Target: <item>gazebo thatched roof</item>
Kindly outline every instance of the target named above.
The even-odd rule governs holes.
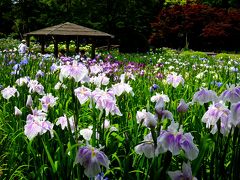
[[[82,26],[68,22],[61,24],[50,27],[45,28],[27,33],[26,34],[27,36],[36,35],[55,36],[79,36],[96,37],[106,37],[113,38],[114,36],[110,34],[100,31],[92,29]]]
[[[96,39],[107,39],[109,43],[109,39],[114,38],[114,36],[110,34],[100,31],[92,29],[75,24],[68,22],[60,24],[50,27],[49,27],[34,31],[24,34],[25,37],[26,35],[28,47],[30,44],[30,36],[35,36],[40,38],[42,52],[44,53],[44,49],[45,41],[46,39],[51,37],[54,41],[54,53],[57,58],[58,54],[58,42],[62,41],[66,41],[66,45],[67,53],[69,50],[69,41],[73,39],[77,40],[76,41],[76,52],[80,51],[79,50],[79,39],[83,38],[87,38],[90,39],[92,46],[92,58],[94,58],[95,54],[95,43]]]

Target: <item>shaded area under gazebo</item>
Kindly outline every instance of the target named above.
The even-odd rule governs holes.
[[[79,52],[80,39],[87,38],[87,42],[88,41],[92,44],[92,48],[91,57],[93,58],[95,57],[95,53],[96,41],[99,40],[107,40],[107,43],[109,47],[110,45],[110,39],[114,37],[113,35],[103,32],[85,27],[75,24],[67,22],[62,24],[61,24],[50,27],[45,28],[27,33],[25,34],[27,42],[28,48],[30,44],[30,37],[33,36],[37,37],[39,39],[41,46],[41,52],[44,53],[45,44],[47,40],[51,38],[53,40],[54,44],[54,53],[55,57],[58,57],[58,43],[61,42],[65,41],[66,43],[66,53],[69,53],[69,45],[71,40],[75,40],[76,52]]]

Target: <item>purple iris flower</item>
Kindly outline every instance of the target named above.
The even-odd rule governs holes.
[[[67,57],[63,56],[59,58],[61,59],[61,61],[65,63],[68,62],[72,62],[74,59],[71,57]]]
[[[170,111],[161,109],[162,108],[158,108],[157,106],[155,106],[155,110],[158,117],[159,118],[162,120],[167,119],[174,121],[172,120],[174,120],[173,115]]]
[[[182,99],[181,98],[180,103],[177,108],[177,112],[182,113],[184,113],[188,111],[189,104],[188,104]]]
[[[84,146],[86,147],[80,147],[77,154],[76,158],[75,163],[80,163],[85,168],[84,172],[86,176],[90,178],[93,177],[97,176],[101,171],[100,165],[101,167],[101,165],[107,168],[108,170],[110,162],[108,158],[105,154],[105,153],[93,147],[89,146]]]
[[[205,88],[201,88],[199,91],[194,94],[193,99],[192,101],[195,102],[197,102],[202,105],[205,103],[212,102],[210,101],[215,102],[219,101],[218,100],[218,97],[216,93],[217,92],[215,92],[211,90],[209,90]]]
[[[233,72],[238,72],[238,68],[236,67],[230,67],[230,70]]]
[[[20,64],[16,64],[13,66],[13,70],[15,70],[15,71],[20,69]]]
[[[95,176],[94,180],[108,180],[108,178],[106,177],[104,177],[104,173],[102,172],[100,173],[96,176]]]
[[[227,101],[232,103],[236,103],[240,101],[240,86],[236,86],[236,87],[233,85],[227,87],[229,88],[223,92],[220,96],[220,99],[224,101],[225,102]]]
[[[231,115],[230,113],[231,120],[234,126],[236,126],[240,124],[240,101],[237,103],[232,104],[230,109],[231,111]]]
[[[150,88],[150,92],[152,92],[158,89],[160,87],[156,84],[153,84]]]
[[[24,65],[28,64],[28,59],[25,57],[24,59],[20,61],[20,65]]]
[[[211,84],[212,84],[218,87],[218,88],[222,86],[223,83],[215,81],[212,81]]]
[[[165,65],[163,63],[159,63],[155,66],[159,67],[163,67]]]
[[[156,78],[161,79],[165,78],[164,77],[164,75],[162,73],[158,72],[156,76]]]
[[[192,172],[190,163],[189,161],[186,165],[185,161],[182,166],[182,171],[176,170],[178,171],[169,171],[167,172],[171,179],[172,180],[197,180],[197,178],[192,176]]]
[[[51,56],[52,58],[51,54],[44,54],[42,57],[42,61],[49,59]]]
[[[206,58],[198,58],[202,61],[206,61],[208,59]]]
[[[51,72],[55,72],[58,68],[58,66],[54,63],[53,63],[50,68]]]
[[[108,54],[106,59],[107,61],[112,59],[114,57],[112,55]]]
[[[217,87],[221,87],[223,83],[221,82],[215,82],[215,84]]]
[[[16,61],[14,60],[10,60],[8,63],[8,65],[15,64],[16,64]]]
[[[141,70],[140,73],[141,76],[144,76],[145,72],[144,70]]]
[[[40,70],[38,70],[35,76],[35,78],[43,77],[44,76],[44,72]]]
[[[188,160],[193,160],[197,158],[199,151],[195,144],[193,142],[193,135],[192,137],[191,133],[183,133],[183,131],[180,126],[180,130],[179,128],[179,124],[172,121],[170,126],[169,126],[167,130],[162,130],[159,137],[157,138],[158,144],[158,151],[161,153],[165,153],[163,152],[170,151],[173,155],[177,155],[181,153],[180,152],[182,149],[185,153],[186,158],[190,159]]]

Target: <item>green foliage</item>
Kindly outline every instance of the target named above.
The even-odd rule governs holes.
[[[76,155],[79,147],[86,146],[86,142],[79,131],[92,126],[94,134],[88,143],[104,152],[111,162],[108,169],[101,169],[109,179],[167,179],[167,171],[181,170],[182,163],[188,161],[182,150],[178,155],[173,155],[169,152],[161,153],[155,158],[148,158],[135,152],[135,147],[140,144],[145,143],[143,138],[149,133],[159,133],[166,129],[171,122],[167,119],[158,120],[158,131],[154,131],[137,122],[136,113],[145,109],[149,112],[155,113],[155,103],[150,100],[152,96],[163,93],[169,97],[170,102],[166,102],[164,108],[172,113],[175,121],[181,124],[184,132],[192,134],[194,143],[199,148],[199,156],[191,162],[193,173],[198,179],[219,179],[228,177],[232,179],[238,177],[238,166],[240,159],[238,159],[240,139],[238,135],[238,128],[233,129],[225,137],[218,131],[214,134],[210,133],[210,129],[201,120],[210,104],[201,105],[197,103],[190,103],[188,111],[184,114],[177,113],[177,109],[180,99],[191,102],[196,91],[203,87],[213,90],[219,95],[226,89],[226,84],[238,84],[239,73],[231,72],[231,67],[240,61],[227,54],[220,54],[215,57],[211,57],[202,52],[186,51],[180,52],[176,50],[165,48],[151,50],[146,54],[121,54],[117,51],[106,52],[102,51],[96,59],[97,65],[102,66],[108,70],[109,84],[100,86],[101,89],[109,89],[115,84],[120,82],[119,76],[124,73],[126,77],[125,82],[133,88],[134,96],[126,92],[120,96],[116,96],[116,102],[123,116],[111,115],[106,115],[105,110],[101,110],[92,102],[88,101],[81,105],[74,93],[74,89],[83,85],[93,90],[97,87],[94,83],[77,83],[72,79],[66,78],[61,82],[67,87],[55,90],[54,86],[59,82],[59,70],[49,71],[52,64],[62,65],[59,60],[52,57],[46,57],[34,52],[28,57],[28,64],[22,65],[19,74],[12,73],[14,65],[24,59],[21,55],[12,53],[0,52],[1,64],[0,68],[1,90],[9,86],[15,86],[19,92],[19,96],[15,96],[7,100],[0,95],[0,177],[6,179],[86,179],[83,166],[75,163]],[[49,107],[47,114],[47,120],[54,124],[52,134],[48,133],[38,134],[34,139],[30,140],[26,137],[24,130],[27,118],[34,108],[41,109],[40,99],[44,96],[29,91],[29,87],[25,84],[20,87],[15,81],[24,76],[29,76],[32,80],[36,80],[44,86],[45,93],[52,93],[54,97],[58,97],[57,104],[53,107]],[[64,114],[68,117],[74,116],[77,127],[74,134],[69,128],[63,129],[56,124],[58,118]],[[172,71],[182,75],[185,81],[184,85],[180,85],[175,88],[170,84],[166,82],[166,78]],[[27,95],[31,95],[33,99],[33,107],[26,107]],[[22,112],[22,116],[17,116],[13,113],[16,105]],[[109,120],[111,128],[104,128],[103,123],[106,119]],[[39,69],[46,74],[41,77],[35,77]],[[159,88],[153,91],[149,91],[153,84],[157,84]],[[215,81],[222,82],[222,86],[216,86]],[[111,71],[107,68],[111,65],[115,68]],[[94,63],[88,60],[85,65]],[[8,46],[8,40],[3,41]],[[162,77],[157,76],[161,73]],[[92,72],[91,76],[95,77]]]
[[[183,58],[190,58],[194,56],[196,56],[200,58],[207,58],[208,55],[206,53],[198,51],[184,51],[180,53],[179,56]]]
[[[220,53],[216,55],[216,58],[223,59],[227,59],[225,60],[230,59],[234,59],[239,60],[240,59],[240,55],[238,54],[231,54],[227,53],[229,54],[225,53]]]
[[[0,39],[0,50],[2,51],[6,49],[10,50],[9,49],[13,50],[13,49],[17,50],[18,44],[20,44],[20,41],[12,38],[4,38]]]
[[[3,29],[0,28],[0,32],[9,34],[13,31],[22,37],[24,33],[45,27],[67,22],[67,21],[114,34],[117,38],[120,34],[119,30],[124,27],[128,27],[139,32],[146,34],[150,32],[150,27],[149,23],[153,18],[158,8],[159,1],[145,1],[147,0],[135,1],[126,0],[120,1],[108,0],[100,1],[92,0],[94,1],[80,0],[39,0],[24,0],[20,1],[2,1],[0,5],[0,11],[4,16],[4,22],[7,26]]]
[[[225,7],[225,8],[232,7],[238,7],[239,9],[240,5],[240,4],[238,0],[201,0],[202,3],[205,4],[212,6]]]
[[[187,2],[187,0],[165,0],[164,6],[165,4],[165,6],[176,5],[185,5]]]

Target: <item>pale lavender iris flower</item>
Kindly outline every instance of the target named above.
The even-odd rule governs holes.
[[[100,89],[96,88],[92,93],[92,96],[93,100],[96,104],[96,108],[100,109],[101,110],[105,109],[107,116],[110,112],[113,116],[115,114],[121,116],[123,116],[122,115],[118,107],[117,107],[115,94],[111,91],[104,91]]]
[[[69,118],[66,117],[66,115],[59,117],[56,123],[57,126],[60,125],[63,131],[66,127],[68,130],[68,122],[72,133],[75,131],[74,117],[72,116]]]
[[[88,82],[89,80],[88,74],[88,70],[86,66],[81,63],[78,63],[78,62],[74,60],[72,63],[73,64],[64,65],[60,67],[61,71],[60,69],[59,79],[62,83],[64,77],[65,78],[72,78],[76,81],[74,82]]]
[[[94,65],[93,65],[89,67],[90,69],[90,73],[93,74],[97,74],[101,72],[103,72],[103,67],[97,64],[96,64]]]
[[[22,77],[16,80],[16,84],[19,86],[23,86],[25,83],[27,85],[30,80],[30,77],[26,76],[24,77]]]
[[[144,138],[144,141],[137,145],[134,149],[136,153],[140,155],[144,154],[147,158],[152,158],[158,155],[159,153],[157,152],[155,147],[154,146],[154,142],[152,138],[152,134],[151,133],[147,134]]]
[[[88,88],[84,86],[82,86],[77,88],[74,90],[74,92],[78,99],[80,103],[80,104],[84,104],[86,102],[90,99],[91,99],[91,94],[92,96],[91,89]]]
[[[30,94],[29,96],[28,94],[27,99],[26,106],[28,107],[32,107],[33,103],[33,100]]]
[[[167,75],[167,79],[166,80],[168,84],[170,84],[175,88],[181,83],[183,86],[184,84],[184,80],[181,75],[177,75],[177,73],[175,72],[173,72]]]
[[[29,89],[29,93],[34,93],[35,92],[39,94],[40,95],[44,95],[45,94],[43,85],[36,80],[30,80],[28,84]]]
[[[50,93],[45,95],[40,99],[42,106],[42,110],[45,112],[47,112],[49,107],[54,107],[56,104],[57,99],[58,101],[58,97],[55,97]]]
[[[127,83],[125,83],[125,80],[126,74],[121,74],[120,78],[121,82],[113,85],[112,86],[111,90],[113,91],[116,96],[120,96],[121,94],[125,92],[128,93],[130,93],[133,97],[134,95],[134,93],[131,86]]]
[[[230,117],[230,110],[226,107],[222,101],[218,102],[220,103],[213,103],[213,104],[209,106],[208,110],[204,115],[202,118],[202,121],[207,124],[206,125],[207,128],[211,128],[211,133],[214,134],[218,131],[218,122],[220,119],[220,131],[223,135],[227,135],[229,132],[231,128]]]
[[[54,62],[50,68],[50,71],[53,72],[57,71],[59,68],[60,67],[56,64]]]
[[[119,96],[125,92],[131,94],[133,97],[134,93],[131,86],[127,83],[122,82],[112,85],[111,91],[112,90],[116,96]]]
[[[155,102],[158,103],[159,101],[163,101],[165,104],[165,102],[169,102],[170,100],[168,96],[164,94],[163,95],[163,91],[162,94],[158,93],[155,93],[157,94],[151,97],[151,102]]]
[[[22,114],[21,110],[17,107],[15,105],[14,107],[14,112],[15,116],[21,116]]]
[[[5,88],[1,91],[1,93],[4,99],[8,99],[7,100],[14,96],[19,96],[19,93],[15,87],[11,87],[9,86]]]
[[[27,139],[31,140],[39,134],[40,136],[48,131],[49,131],[51,135],[52,138],[53,136],[53,124],[50,122],[46,120],[46,116],[48,115],[40,110],[36,110],[35,108],[32,113],[34,114],[29,114],[27,117],[26,125],[24,127],[24,134],[29,138]]]
[[[156,116],[149,112],[145,112],[147,111],[144,109],[141,111],[137,111],[137,116],[136,114],[137,122],[139,123],[141,123],[145,126],[149,128],[155,128],[157,124],[157,120],[158,120],[157,116]]]
[[[99,88],[103,85],[105,85],[105,86],[109,84],[109,80],[111,80],[105,75],[107,74],[101,73],[103,74],[98,74],[98,76],[95,76],[90,78],[90,82],[94,84]]]

